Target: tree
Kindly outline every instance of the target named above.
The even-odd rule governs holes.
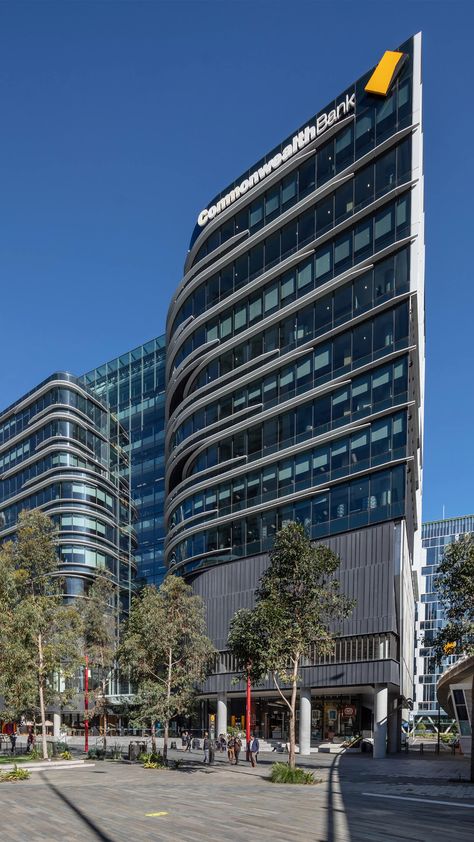
[[[83,628],[83,638],[84,654],[88,659],[88,664],[91,668],[91,700],[93,704],[91,715],[103,716],[103,746],[106,751],[109,707],[107,696],[109,680],[115,664],[117,641],[118,615],[117,604],[117,588],[109,574],[105,571],[95,578],[89,589],[80,609]]]
[[[435,587],[446,618],[446,624],[437,634],[431,645],[434,649],[434,658],[439,665],[447,655],[474,655],[474,536],[469,534],[450,544],[446,548],[435,579]],[[470,780],[474,783],[474,674],[473,674],[471,694],[472,698],[471,715],[471,759]]]
[[[36,719],[39,711],[42,729],[42,752],[44,760],[48,758],[46,736],[46,707],[55,703],[64,704],[74,693],[71,681],[79,663],[80,616],[74,606],[65,606],[55,544],[55,528],[49,517],[38,510],[20,512],[16,540],[8,543],[0,549],[0,565],[2,579],[0,629],[0,663],[1,687],[8,713],[15,717],[26,712]]]
[[[325,545],[314,545],[300,523],[290,523],[280,530],[270,553],[270,564],[262,577],[256,595],[256,604],[254,610],[238,612],[231,622],[228,644],[231,650],[242,663],[246,674],[249,664],[254,681],[259,681],[267,674],[271,675],[276,689],[289,711],[289,765],[294,769],[296,753],[295,725],[296,715],[296,701],[300,667],[304,658],[310,656],[313,649],[319,656],[333,651],[334,639],[333,625],[338,621],[349,615],[355,603],[339,593],[339,584],[334,575],[340,564],[340,558]],[[291,689],[290,700],[283,691],[282,686],[289,684]]]
[[[153,735],[156,720],[162,721],[164,728],[164,758],[166,763],[170,721],[174,716],[187,713],[192,703],[198,683],[206,677],[215,651],[205,632],[205,613],[201,598],[192,594],[192,590],[181,577],[168,576],[158,590],[154,587],[145,587],[141,593],[132,600],[132,606],[120,648],[120,662],[130,669],[131,678],[136,684],[137,721],[151,725]]]

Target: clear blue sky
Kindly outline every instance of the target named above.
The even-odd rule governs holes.
[[[424,518],[458,514],[474,511],[473,273],[471,252],[474,236],[472,205],[474,120],[472,103],[474,4],[465,2],[257,2],[158,2],[4,2],[0,4],[0,234],[1,326],[0,407],[4,407],[59,367],[79,374],[163,332],[169,299],[179,279],[196,215],[215,193],[369,68],[381,55],[421,29],[424,35],[427,354]]]

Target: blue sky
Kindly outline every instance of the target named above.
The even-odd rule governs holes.
[[[0,233],[1,329],[0,404],[3,408],[57,368],[81,373],[164,331],[167,306],[180,275],[197,213],[215,193],[369,68],[387,50],[421,29],[424,35],[427,357],[424,518],[433,519],[458,514],[474,511],[473,380],[473,285],[470,253],[473,237],[473,175],[472,40],[474,4],[459,2],[246,2],[31,2],[0,3]]]

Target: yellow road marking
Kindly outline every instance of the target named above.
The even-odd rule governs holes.
[[[145,814],[146,817],[157,817],[169,815],[167,814],[169,813],[161,811],[163,812],[153,812]]]

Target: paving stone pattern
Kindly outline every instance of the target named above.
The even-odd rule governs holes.
[[[272,785],[267,779],[275,755],[262,756],[258,767],[254,770],[244,762],[238,767],[228,767],[224,757],[217,756],[216,766],[203,767],[197,753],[180,769],[167,771],[146,770],[139,766],[108,762],[84,768],[33,773],[29,781],[22,783],[1,783],[0,788],[0,842],[93,842],[136,842],[157,840],[195,842],[218,840],[222,842],[357,842],[427,842],[444,842],[448,838],[455,838],[457,842],[471,842],[474,837],[474,808],[459,808],[458,804],[474,804],[474,787],[467,783],[452,781],[469,773],[467,759],[423,758],[404,756],[376,761],[367,755],[315,756],[303,762],[323,783],[309,787]],[[428,803],[408,801],[406,797],[426,798]],[[449,801],[449,806],[435,804],[434,799]],[[402,800],[384,799],[383,795],[401,796]]]

